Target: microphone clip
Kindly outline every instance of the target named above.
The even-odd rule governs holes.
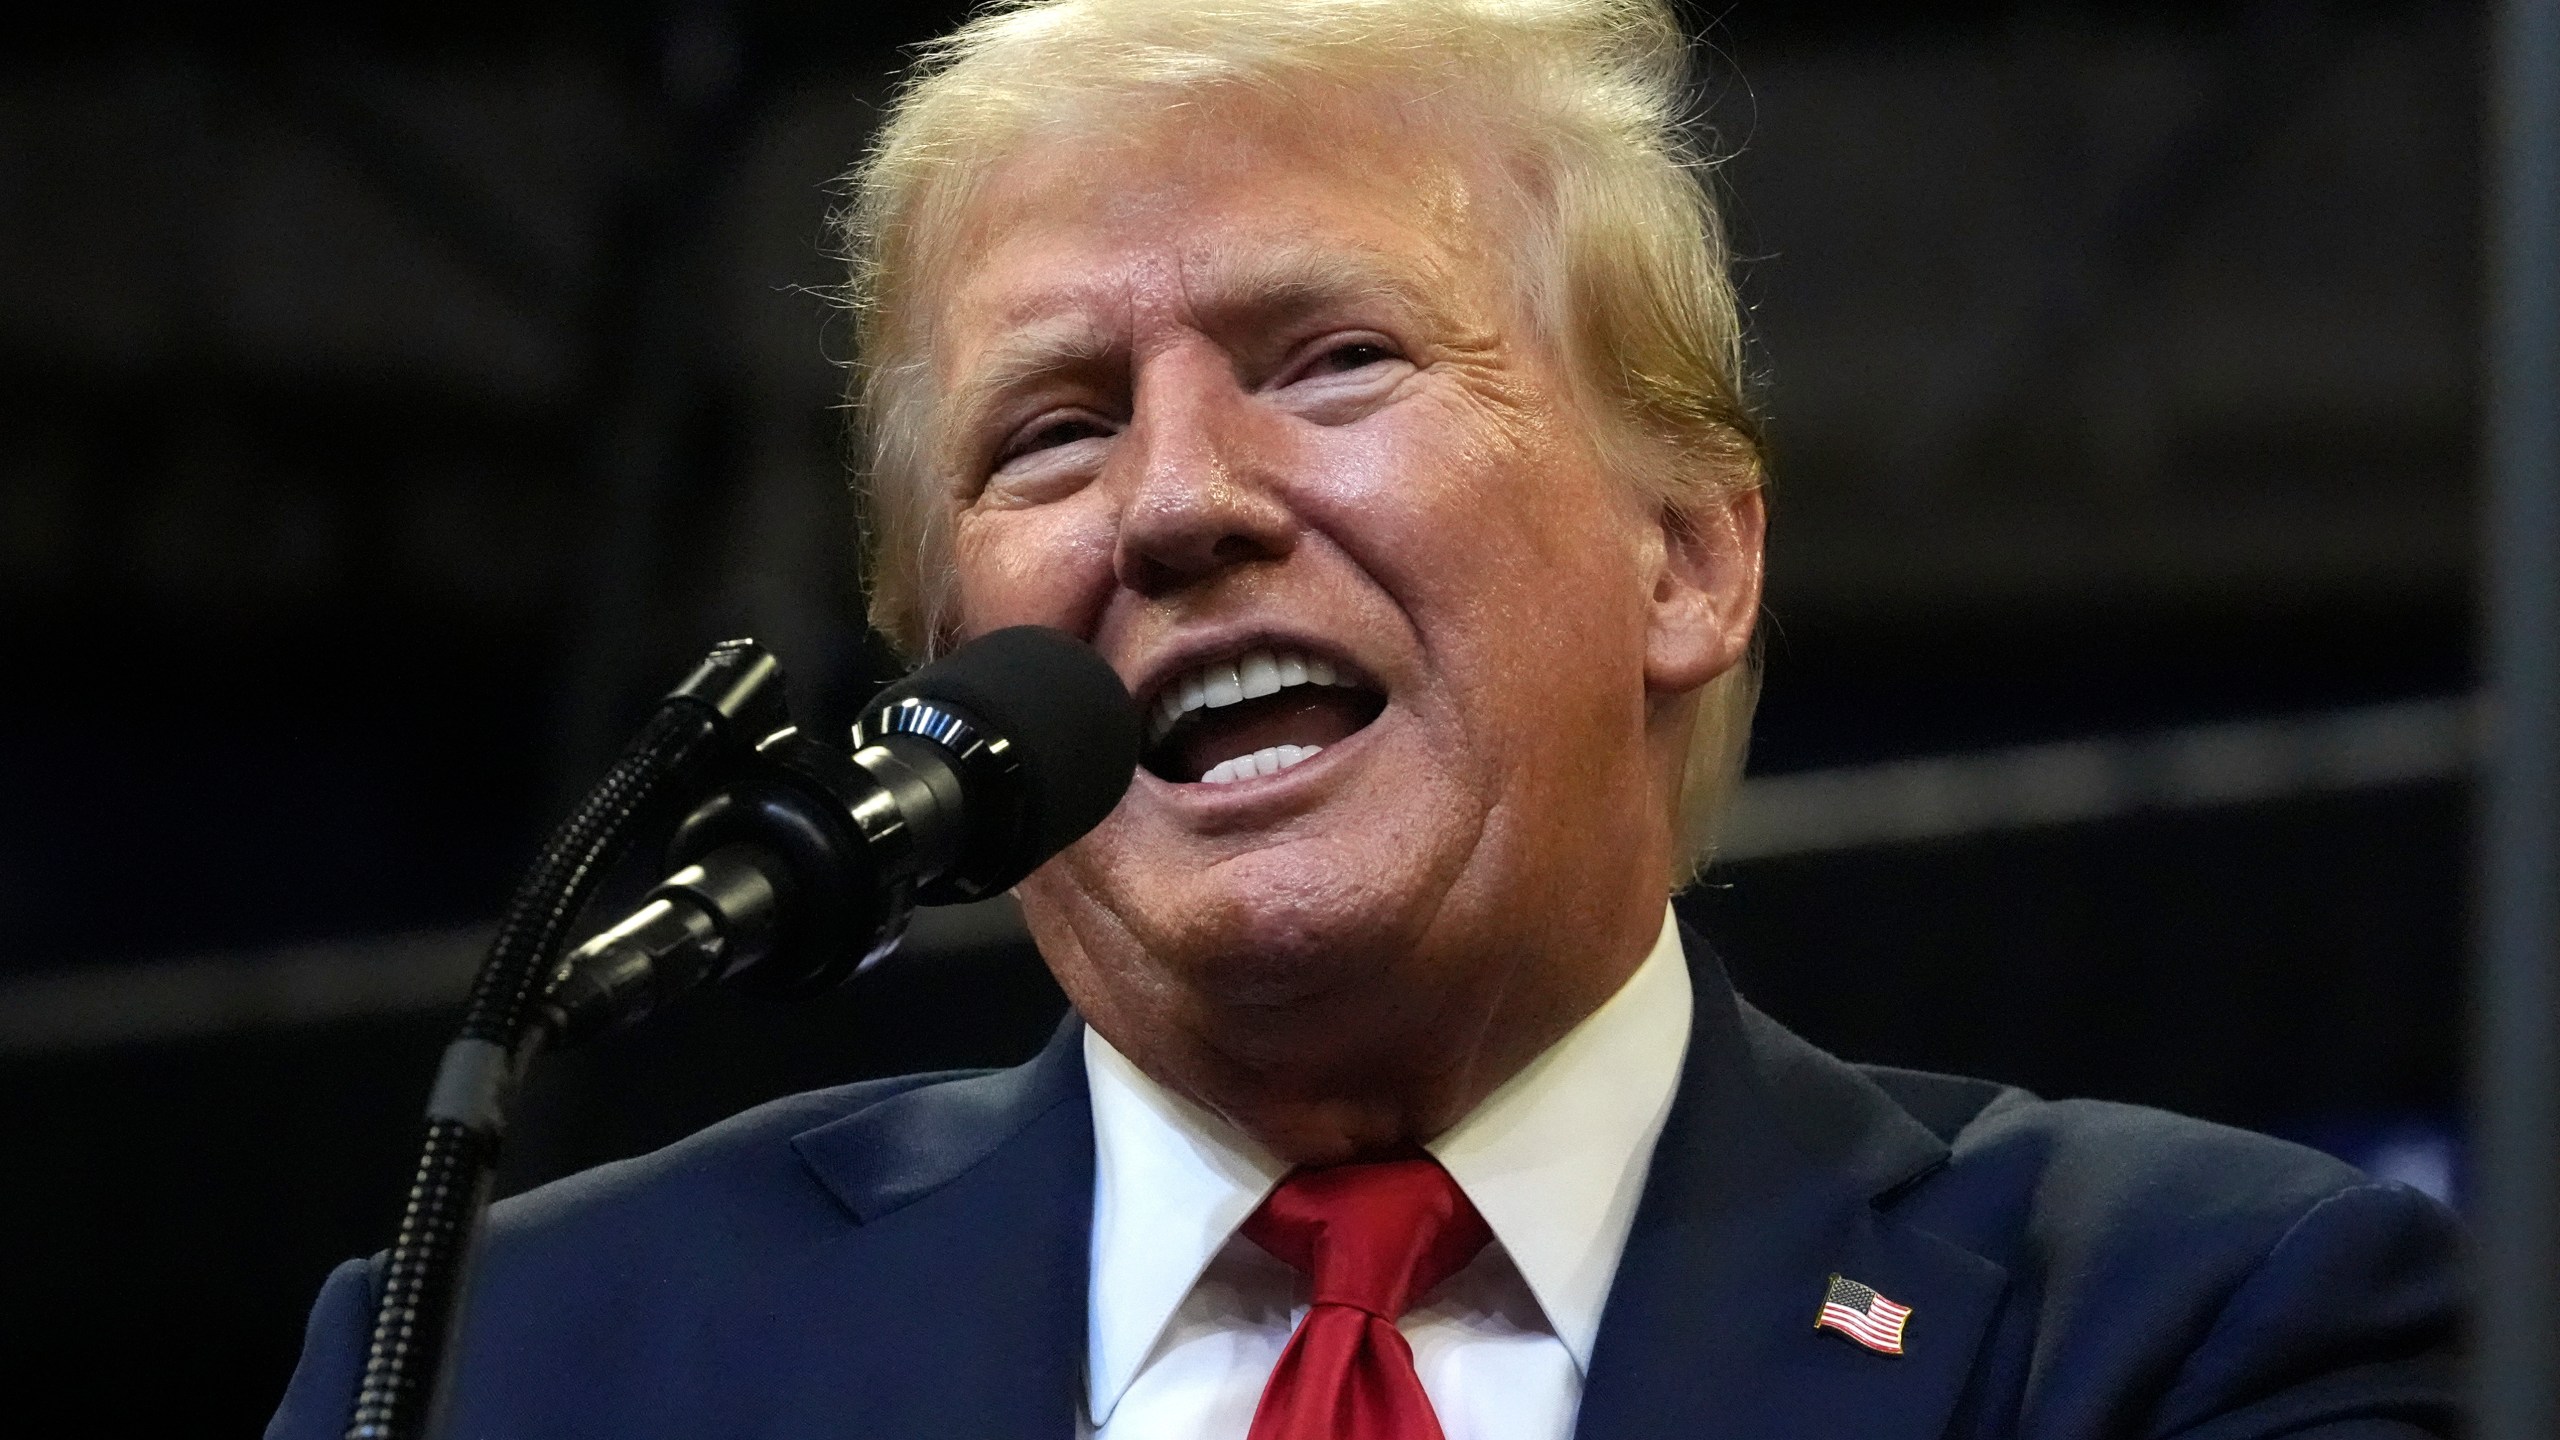
[[[687,687],[730,714],[778,724],[732,761],[721,783],[677,825],[666,851],[667,875],[632,914],[558,960],[537,1002],[549,1048],[562,1048],[655,1014],[679,995],[716,982],[771,996],[803,994],[835,986],[892,951],[903,937],[914,905],[964,902],[1001,890],[1002,859],[1020,848],[1026,824],[1020,747],[948,700],[910,695],[884,697],[854,726],[849,747],[824,745],[788,722],[779,668],[750,642],[731,642],[762,659],[716,651]]]

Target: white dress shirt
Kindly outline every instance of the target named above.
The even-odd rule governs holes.
[[[1675,1088],[1690,1032],[1692,995],[1676,923],[1668,909],[1654,948],[1618,993],[1428,1146],[1486,1220],[1495,1238],[1471,1264],[1426,1296],[1399,1322],[1447,1440],[1564,1440],[1570,1434],[1608,1291]],[[1245,1440],[1265,1382],[1308,1304],[1306,1279],[1236,1232],[1288,1169],[1233,1125],[1157,1085],[1090,1029],[1083,1035],[1097,1149],[1083,1435],[1101,1440]]]

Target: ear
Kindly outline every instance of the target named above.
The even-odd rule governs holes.
[[[1766,511],[1762,493],[1756,488],[1682,509],[1664,508],[1657,517],[1661,546],[1648,603],[1646,674],[1647,688],[1658,695],[1690,693],[1740,663],[1746,655],[1761,601]]]

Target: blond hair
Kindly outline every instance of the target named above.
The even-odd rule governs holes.
[[[1002,0],[922,53],[848,187],[852,200],[838,219],[859,343],[853,396],[867,451],[866,554],[872,623],[912,657],[942,645],[951,619],[950,509],[931,480],[930,261],[990,168],[1031,134],[1112,100],[1131,113],[1210,92],[1416,94],[1494,140],[1521,192],[1524,293],[1594,413],[1614,420],[1604,451],[1638,493],[1680,518],[1760,487],[1765,467],[1761,431],[1745,395],[1742,330],[1720,215],[1705,186],[1707,162],[1688,134],[1689,46],[1663,0]],[[1677,805],[1688,866],[1705,863],[1717,820],[1739,776],[1757,692],[1757,659],[1736,666],[1701,690]]]

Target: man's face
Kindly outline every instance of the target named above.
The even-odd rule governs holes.
[[[1606,469],[1557,359],[1525,323],[1516,260],[1478,158],[1352,110],[1285,128],[1202,109],[1141,139],[1039,141],[999,169],[961,227],[933,316],[939,472],[954,484],[958,627],[966,634],[1033,621],[1091,641],[1141,701],[1153,744],[1128,796],[1104,824],[1020,889],[1035,935],[1079,1007],[1118,1044],[1129,1027],[1180,1023],[1190,1003],[1289,1007],[1359,992],[1365,1006],[1430,1006],[1506,984],[1498,972],[1633,892],[1649,939],[1670,854],[1668,803],[1687,688],[1738,656],[1743,632],[1716,637],[1706,667],[1664,664],[1660,628],[1666,527]]]

